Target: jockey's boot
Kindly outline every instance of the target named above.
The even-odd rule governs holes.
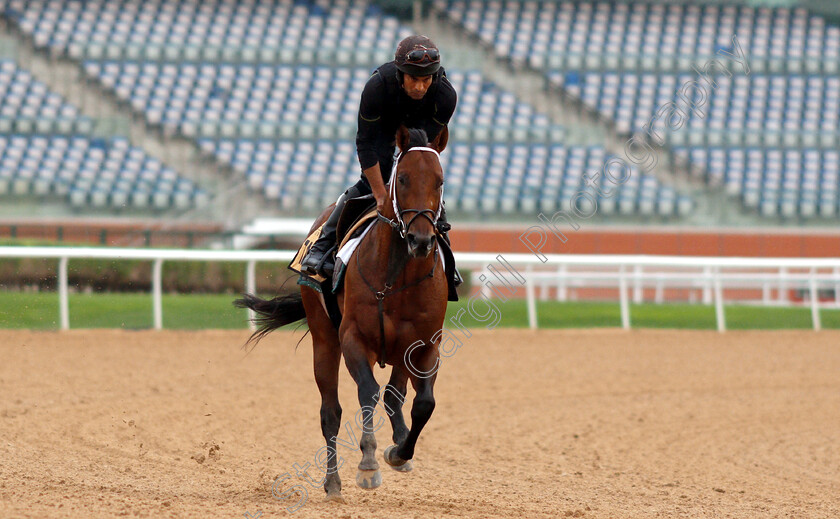
[[[336,230],[339,218],[346,202],[351,197],[348,189],[338,199],[332,212],[324,224],[319,239],[312,245],[307,254],[301,262],[301,269],[308,274],[313,275],[320,275],[326,278],[331,277],[334,267],[334,263],[333,252],[336,246]]]
[[[441,236],[448,245],[451,245],[448,233],[451,227],[446,218],[445,205],[441,208],[441,212],[436,225],[437,229]],[[453,278],[452,282],[454,287],[460,286],[463,282],[457,267],[453,270]]]

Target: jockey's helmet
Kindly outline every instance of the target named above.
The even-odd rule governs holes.
[[[440,69],[441,63],[440,53],[437,47],[428,37],[420,35],[412,35],[402,40],[398,45],[395,54],[395,63],[397,68],[400,72],[414,76],[426,76],[435,74]]]

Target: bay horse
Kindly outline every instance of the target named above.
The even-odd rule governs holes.
[[[276,328],[305,319],[312,334],[315,379],[321,395],[321,427],[329,455],[324,486],[328,499],[343,502],[335,449],[342,411],[338,398],[338,379],[341,356],[358,387],[358,398],[362,413],[363,429],[359,445],[363,454],[355,480],[361,488],[378,488],[382,480],[375,454],[377,444],[374,433],[373,419],[380,389],[373,373],[374,363],[392,366],[389,383],[382,398],[392,424],[394,444],[383,452],[386,463],[399,471],[410,471],[419,434],[430,418],[435,406],[433,391],[439,359],[438,347],[447,305],[447,281],[438,251],[435,226],[441,210],[444,178],[439,156],[448,142],[448,131],[445,126],[432,143],[428,143],[425,131],[400,127],[395,140],[401,152],[389,183],[389,201],[384,212],[379,214],[347,265],[343,288],[336,294],[342,317],[338,330],[329,317],[321,293],[302,284],[300,292],[266,301],[248,294],[234,304],[256,311],[258,328],[250,340],[258,340]],[[407,427],[401,410],[409,380],[416,393],[411,410],[411,428]],[[327,209],[312,226],[313,231],[330,215]]]

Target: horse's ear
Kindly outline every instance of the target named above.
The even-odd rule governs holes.
[[[410,138],[409,133],[407,129],[404,125],[400,125],[397,131],[396,138],[396,142],[399,149],[404,154],[409,148],[409,142]]]
[[[434,149],[440,153],[445,149],[448,142],[449,133],[448,128],[445,124],[434,140],[429,146]]]

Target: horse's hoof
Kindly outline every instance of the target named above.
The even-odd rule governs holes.
[[[385,461],[390,467],[399,472],[410,472],[413,468],[413,464],[411,460],[403,460],[397,455],[396,451],[398,447],[397,445],[391,445],[384,450],[383,455]]]
[[[407,460],[403,465],[397,466],[391,466],[392,469],[398,472],[411,472],[413,469],[413,464],[412,460]]]
[[[359,487],[364,489],[371,490],[379,487],[382,483],[382,478],[379,470],[357,470],[356,482]]]
[[[333,502],[343,504],[347,504],[340,492],[335,491],[327,494],[324,501],[327,502]]]

